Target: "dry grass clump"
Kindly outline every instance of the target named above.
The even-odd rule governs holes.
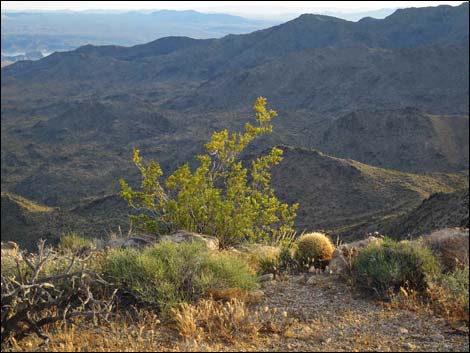
[[[331,259],[335,248],[333,244],[325,234],[317,232],[302,235],[297,241],[297,249],[295,255],[296,260],[300,266],[308,267],[312,266],[324,268]]]
[[[469,239],[468,230],[456,229],[444,229],[432,233],[428,236],[424,237],[424,244],[429,247],[438,259],[443,267],[444,271],[452,271],[458,268],[463,268],[469,264]]]
[[[450,273],[441,274],[432,279],[429,283],[429,287],[423,293],[410,289],[405,290],[402,286],[399,291],[394,293],[390,293],[390,301],[389,306],[392,308],[400,308],[419,313],[434,314],[442,317],[451,323],[464,323],[468,328],[469,322],[469,266],[462,269],[458,269],[454,272]]]
[[[94,325],[89,319],[81,318],[74,320],[73,324],[66,325],[62,322],[57,322],[48,326],[45,331],[50,338],[46,344],[35,335],[31,335],[19,342],[13,341],[10,347],[2,347],[2,351],[10,351],[23,352],[36,351],[59,352],[89,352],[93,351],[104,352],[117,352],[121,351],[138,352],[168,351],[176,338],[176,334],[173,330],[162,325],[158,316],[151,311],[130,308],[127,312],[117,312],[108,320],[99,322],[99,325]]]
[[[266,307],[261,310],[257,311],[250,310],[248,306],[244,302],[236,299],[225,302],[220,302],[212,300],[202,300],[195,305],[185,303],[177,308],[172,309],[173,318],[180,336],[186,340],[190,340],[214,342],[221,341],[232,344],[237,341],[246,339],[250,340],[254,340],[262,333],[276,333],[285,332],[294,322],[285,312],[279,315],[276,308],[272,308]]]

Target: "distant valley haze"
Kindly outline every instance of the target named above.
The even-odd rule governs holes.
[[[358,1],[165,1],[134,1],[130,2],[110,1],[2,1],[1,51],[2,55],[2,67],[13,62],[21,60],[35,60],[56,51],[68,51],[87,44],[131,46],[146,43],[159,38],[170,36],[186,36],[197,39],[219,38],[229,34],[243,34],[270,27],[295,18],[305,13],[321,14],[353,21],[366,17],[381,19],[393,13],[397,8],[433,6],[444,4],[459,5],[460,1],[384,1],[380,2]]]

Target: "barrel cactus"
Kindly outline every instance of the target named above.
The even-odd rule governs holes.
[[[303,234],[297,241],[297,249],[295,254],[295,258],[299,265],[303,267],[309,267],[313,265],[318,268],[324,268],[328,264],[332,257],[334,250],[334,246],[326,235],[318,232]]]

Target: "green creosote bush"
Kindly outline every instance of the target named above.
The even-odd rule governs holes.
[[[325,234],[316,232],[302,235],[296,242],[296,249],[294,257],[300,267],[308,268],[313,265],[318,268],[324,268],[331,259],[334,251],[334,245]]]
[[[440,267],[438,262],[430,250],[425,247],[419,242],[397,242],[387,238],[379,244],[372,243],[359,253],[354,259],[352,265],[352,275],[355,282],[358,287],[369,292],[373,292],[380,297],[387,296],[391,291],[395,292],[402,288],[422,291],[426,289],[431,279],[440,273]]]
[[[141,191],[136,191],[121,178],[121,196],[134,208],[138,209],[141,213],[131,217],[131,221],[139,228],[155,234],[161,233],[160,224],[170,225],[174,228],[211,235],[218,238],[220,248],[227,248],[247,240],[256,241],[270,241],[277,233],[288,233],[292,230],[293,222],[298,204],[290,205],[278,201],[270,184],[271,180],[270,169],[281,162],[283,151],[275,146],[268,154],[253,160],[249,169],[243,165],[240,155],[251,142],[260,135],[272,132],[271,119],[277,115],[276,111],[266,109],[267,102],[265,98],[259,97],[253,106],[256,117],[256,125],[246,123],[244,133],[231,133],[227,130],[215,132],[205,147],[206,154],[198,155],[199,165],[193,172],[187,163],[180,167],[161,184],[160,179],[164,173],[157,162],[144,163],[139,150],[135,149],[133,160],[141,174]]]
[[[186,242],[179,244],[168,242],[161,242],[140,252],[132,249],[111,250],[105,260],[104,271],[105,277],[129,293],[139,302],[157,307],[165,314],[169,313],[169,309],[182,302],[193,302],[206,295],[212,290],[238,288],[244,290],[252,289],[256,284],[255,279],[248,266],[237,256],[228,253],[212,254],[201,244],[197,242]]]

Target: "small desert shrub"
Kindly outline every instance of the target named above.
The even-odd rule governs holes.
[[[265,246],[252,244],[245,247],[242,253],[243,258],[247,261],[250,266],[258,275],[269,274],[278,275],[287,272],[292,272],[298,267],[296,262],[293,257],[295,250],[295,244],[291,242],[283,242],[282,245],[276,247],[272,246]]]
[[[297,247],[295,254],[295,258],[299,266],[309,268],[312,264],[316,267],[324,267],[331,260],[334,250],[334,246],[327,236],[321,233],[312,233],[306,234],[300,237],[296,243]]]
[[[278,267],[280,272],[285,272],[290,273],[295,271],[298,267],[298,265],[294,258],[295,251],[295,247],[286,245],[281,247],[278,257]]]
[[[427,292],[436,311],[441,314],[450,319],[460,320],[469,322],[469,267],[468,265],[463,268],[457,268],[454,272],[441,274],[432,282]]]
[[[201,277],[206,287],[210,289],[215,289],[238,288],[244,290],[252,290],[256,285],[256,281],[248,265],[236,255],[229,252],[207,254],[204,258],[201,265],[202,275]]]
[[[254,287],[255,281],[247,265],[235,256],[227,253],[212,254],[201,244],[196,242],[190,243],[174,244],[170,242],[161,242],[140,252],[131,249],[114,250],[109,253],[105,262],[105,275],[123,288],[141,303],[158,306],[165,314],[172,307],[181,302],[191,302],[209,293],[214,289],[238,288],[246,290]]]
[[[298,262],[294,259],[295,249],[291,246],[282,246],[275,257],[263,257],[259,259],[258,269],[258,274],[270,274],[279,275],[283,274],[296,272],[299,268]]]
[[[260,275],[265,274],[273,274],[275,275],[279,273],[279,262],[277,257],[272,258],[270,257],[264,257],[259,260],[259,263],[258,268],[259,268],[258,272]]]
[[[368,246],[354,258],[352,266],[352,274],[356,284],[361,288],[369,291],[373,291],[380,296],[384,296],[391,291],[396,291],[403,288],[421,291],[427,288],[430,279],[440,272],[440,268],[436,259],[431,252],[420,243],[416,242],[403,242],[399,243],[389,239],[385,239],[381,244],[373,243]]]
[[[459,229],[442,229],[444,230],[437,231],[424,238],[424,244],[429,247],[438,259],[442,266],[444,271],[452,271],[458,268],[463,268],[469,265],[469,242],[468,231],[464,231]]]
[[[276,273],[277,269],[277,264],[279,251],[278,247],[262,245],[258,244],[250,244],[245,246],[241,250],[241,255],[249,265],[254,272],[258,274]]]
[[[59,248],[63,250],[68,250],[74,252],[79,251],[85,249],[91,249],[96,247],[94,241],[90,239],[74,234],[63,235],[60,239],[59,244]]]

